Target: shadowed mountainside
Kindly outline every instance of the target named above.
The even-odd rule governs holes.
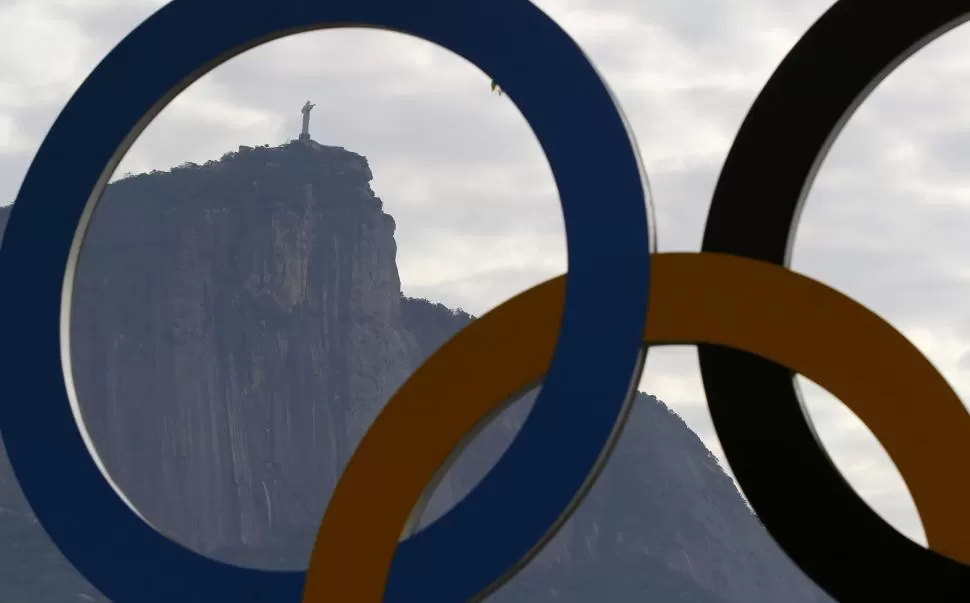
[[[84,246],[72,310],[72,356],[83,417],[108,471],[148,520],[173,539],[211,556],[235,563],[271,568],[304,568],[318,523],[339,474],[363,432],[398,385],[445,340],[474,318],[432,302],[403,296],[396,265],[395,222],[370,188],[371,172],[364,156],[310,141],[274,147],[243,147],[217,161],[124,178],[108,186]],[[779,550],[700,439],[658,399],[641,393],[617,449],[589,497],[535,562],[488,600],[498,603],[680,601],[694,603],[830,602]],[[0,466],[0,600],[29,603],[103,600],[68,567],[32,518],[4,459]],[[481,434],[437,489],[425,519],[433,518],[466,493],[497,459],[522,423],[534,394],[511,407]],[[0,233],[10,209],[0,208]]]

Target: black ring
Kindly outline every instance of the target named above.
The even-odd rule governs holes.
[[[843,602],[970,600],[970,567],[914,544],[879,517],[853,490],[826,455],[804,412],[791,370],[750,354],[718,346],[700,345],[698,351],[705,390],[716,431],[734,474],[765,526],[789,556],[830,595]],[[704,252],[722,252],[787,266],[799,212],[819,165],[849,117],[880,81],[915,51],[970,18],[970,0],[840,0],[815,23],[779,66],[754,103],[733,144],[715,189],[702,247]]]

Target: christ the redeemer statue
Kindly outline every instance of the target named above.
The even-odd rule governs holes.
[[[310,140],[309,127],[310,112],[315,106],[315,104],[311,104],[309,100],[308,100],[302,109],[303,118],[302,125],[302,131],[298,140],[305,141]]]

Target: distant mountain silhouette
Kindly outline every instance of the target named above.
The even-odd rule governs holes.
[[[240,149],[216,161],[123,178],[108,186],[84,246],[72,311],[72,356],[82,413],[108,471],[149,521],[171,537],[206,554],[234,563],[271,568],[304,568],[326,502],[354,446],[390,395],[424,359],[474,317],[432,302],[403,296],[396,265],[395,222],[370,188],[371,172],[364,156],[310,141]],[[712,455],[686,424],[655,397],[641,393],[614,456],[580,509],[532,564],[488,600],[497,603],[589,602],[802,603],[829,601],[776,546]],[[32,518],[4,457],[0,463],[0,601],[49,603],[105,600],[69,567]],[[426,520],[434,518],[468,491],[503,452],[528,411],[533,395],[510,408],[474,442],[434,495]],[[0,233],[10,211],[0,207]],[[5,285],[4,294],[16,295],[16,283]]]

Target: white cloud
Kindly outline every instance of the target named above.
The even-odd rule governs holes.
[[[241,144],[278,143],[297,134],[300,107],[307,97],[317,102],[312,128],[317,139],[367,155],[375,175],[374,187],[398,222],[399,263],[405,290],[480,313],[530,285],[565,269],[564,235],[554,185],[538,144],[508,99],[488,94],[488,78],[462,59],[423,42],[386,32],[332,31],[295,36],[251,51],[215,70],[173,103],[139,139],[122,169],[144,170],[215,158]],[[963,161],[970,152],[970,30],[961,28],[910,60],[878,88],[848,125],[824,164],[811,194],[798,232],[794,268],[846,292],[892,322],[926,354],[960,392],[970,395],[970,312],[966,303],[970,290],[967,195],[970,183]],[[538,3],[577,39],[615,91],[641,144],[655,199],[661,250],[693,250],[699,246],[707,207],[723,158],[752,100],[793,43],[830,4],[830,0],[635,2],[628,0],[544,0]],[[0,200],[13,196],[35,147],[70,94],[103,54],[162,1],[126,2],[119,0],[7,0],[0,8]],[[922,538],[909,495],[873,437],[843,406],[806,386],[806,398],[822,438],[841,470],[876,509],[913,538]],[[720,455],[703,400],[694,352],[687,348],[652,352],[644,387],[672,404]]]
[[[7,108],[23,108],[34,104],[51,103],[64,100],[72,85],[79,80],[90,67],[83,59],[90,49],[90,40],[78,26],[67,20],[57,18],[48,8],[38,4],[22,2],[0,8],[0,23],[6,24],[0,40],[0,110]]]

